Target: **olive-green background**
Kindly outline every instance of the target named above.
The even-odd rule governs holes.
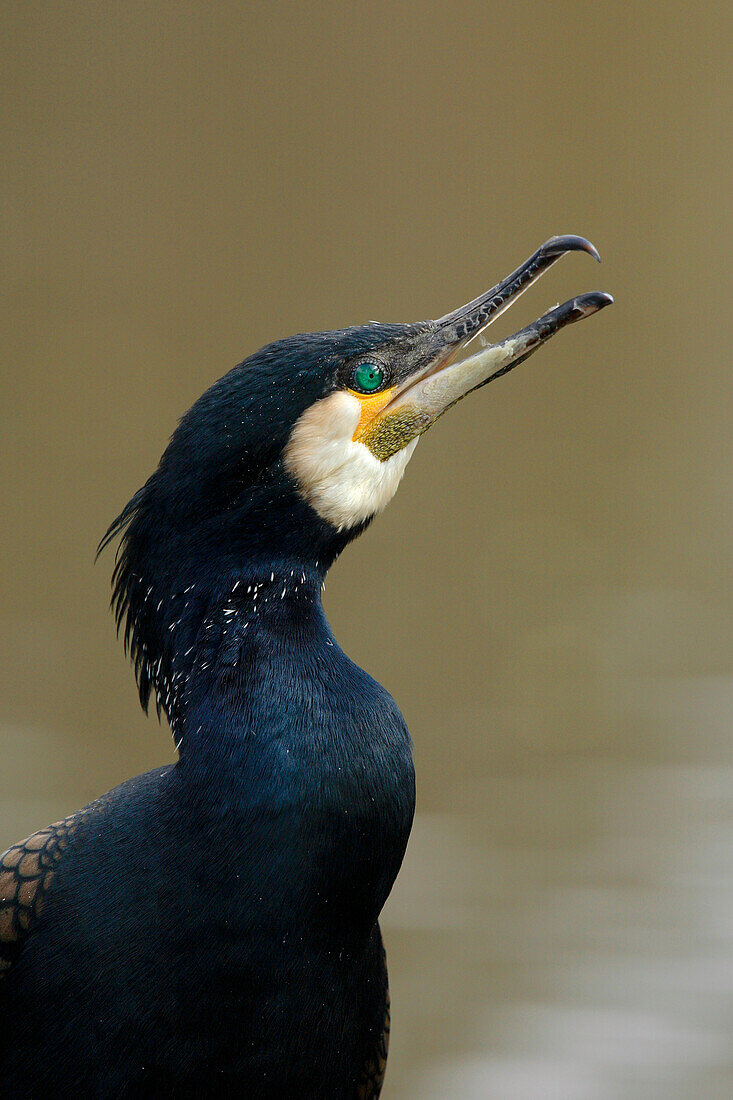
[[[460,405],[421,442],[394,503],[331,573],[326,608],[344,648],[395,694],[415,736],[420,808],[407,860],[384,915],[393,986],[394,1030],[385,1100],[625,1100],[733,1096],[733,461],[731,344],[731,7],[725,3],[202,3],[5,3],[1,4],[2,387],[0,391],[0,847],[172,754],[168,732],[143,715],[107,607],[111,554],[92,564],[103,529],[153,468],[179,415],[220,373],[268,340],[296,331],[439,315],[490,286],[552,233],[581,232],[598,244],[605,264],[572,255],[497,324],[502,333],[581,290],[611,290],[616,306],[560,336],[528,365]]]

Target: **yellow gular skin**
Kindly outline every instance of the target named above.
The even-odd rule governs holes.
[[[397,391],[397,387],[392,387],[372,395],[364,395],[349,389],[350,394],[360,402],[361,410],[360,419],[353,437],[353,442],[361,442],[374,419],[390,401]]]
[[[353,437],[353,442],[362,442],[379,462],[384,462],[403,448],[412,440],[426,430],[436,417],[416,407],[402,406],[390,411],[387,407],[391,399],[398,391],[397,386],[372,396],[367,396],[348,391],[359,400],[361,407],[360,419]]]

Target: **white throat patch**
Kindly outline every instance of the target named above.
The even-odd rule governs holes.
[[[296,423],[284,453],[285,466],[295,479],[304,497],[319,515],[339,530],[355,527],[384,509],[394,495],[418,441],[416,436],[402,449],[384,461],[379,461],[363,443],[352,439],[360,422],[361,408],[359,399],[344,391],[339,391],[317,402],[306,410]]]

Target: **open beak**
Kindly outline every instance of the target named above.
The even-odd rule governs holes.
[[[614,302],[609,294],[597,292],[583,294],[555,307],[530,324],[495,344],[488,343],[481,334],[499,315],[560,258],[570,251],[584,251],[600,262],[600,257],[594,246],[582,237],[567,235],[551,238],[517,269],[485,294],[430,324],[425,338],[429,344],[427,361],[423,358],[421,366],[401,381],[364,433],[364,440],[379,458],[384,460],[414,437],[423,433],[445,412],[467,394],[513,369],[565,326],[592,315]],[[478,346],[472,354],[458,358],[460,352],[476,337]]]

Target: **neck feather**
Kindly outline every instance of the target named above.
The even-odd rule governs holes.
[[[235,672],[240,648],[251,653],[253,646],[271,645],[274,639],[287,646],[291,637],[322,630],[325,623],[320,597],[327,568],[317,560],[306,563],[292,559],[247,562],[212,575],[211,570],[191,570],[176,583],[161,582],[127,566],[122,554],[117,564],[113,602],[119,627],[124,628],[124,639],[134,665],[142,705],[147,711],[150,698],[154,698],[157,714],[166,714],[179,753],[184,750],[194,693],[209,695],[215,679],[224,675],[230,693],[234,684],[239,694],[247,694],[247,680]]]

